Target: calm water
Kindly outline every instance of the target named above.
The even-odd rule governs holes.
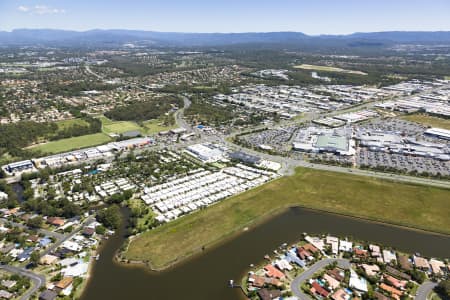
[[[153,273],[137,267],[123,267],[112,262],[115,251],[121,246],[123,239],[123,230],[107,241],[99,259],[95,266],[92,279],[83,296],[82,300],[115,299],[156,299],[160,300],[189,299],[201,300],[206,299],[224,300],[245,299],[239,290],[227,288],[228,279],[240,280],[241,276],[247,272],[249,264],[261,262],[265,254],[270,254],[277,247],[284,242],[291,243],[298,241],[303,233],[327,233],[385,244],[406,252],[419,252],[425,256],[450,257],[450,237],[420,232],[323,213],[297,208],[293,208],[285,213],[247,232],[172,269],[161,273]]]

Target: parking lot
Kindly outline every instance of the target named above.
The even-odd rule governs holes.
[[[444,161],[423,157],[418,157],[394,154],[382,152],[373,152],[366,149],[361,149],[355,157],[356,163],[358,166],[391,168],[409,173],[413,172],[422,173],[426,172],[430,174],[448,176],[450,175],[450,161]]]

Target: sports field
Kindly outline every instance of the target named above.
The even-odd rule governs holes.
[[[411,115],[406,115],[401,117],[402,119],[422,124],[426,126],[436,127],[445,129],[450,130],[450,119],[447,119],[431,116],[424,114],[413,114]]]
[[[336,67],[324,66],[305,64],[301,64],[303,65],[298,65],[293,67],[297,69],[311,70],[329,72],[335,72],[352,74],[361,75],[366,75],[368,74],[360,71],[349,70]]]
[[[245,227],[262,220],[266,217],[282,211],[291,206],[301,206],[354,216],[384,222],[450,234],[450,203],[449,190],[401,183],[361,176],[302,168],[298,168],[295,175],[281,178],[257,188],[223,201],[217,204],[142,234],[133,240],[124,254],[125,259],[149,261],[153,269],[162,269],[199,251],[202,246],[208,246],[241,231]]]
[[[50,154],[64,152],[73,150],[83,148],[94,146],[106,143],[112,140],[108,135],[102,133],[93,134],[76,137],[68,138],[41,144],[31,147],[31,149],[40,151],[44,153],[48,153]]]

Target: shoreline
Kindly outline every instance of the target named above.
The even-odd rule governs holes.
[[[122,254],[126,252],[132,239],[138,236],[129,237],[125,242],[127,247],[121,252],[119,248],[114,256],[115,262],[122,266],[144,268],[153,272],[164,272],[190,261],[201,255],[207,251],[213,250],[218,247],[242,234],[255,228],[286,212],[291,209],[299,208],[313,212],[318,212],[341,217],[348,218],[365,222],[386,226],[438,236],[446,237],[450,237],[450,234],[445,232],[438,232],[420,228],[414,227],[400,223],[396,223],[379,220],[343,213],[308,207],[306,206],[297,205],[295,206],[291,206],[278,208],[271,211],[266,214],[259,217],[208,243],[195,249],[189,253],[177,257],[173,260],[163,265],[162,267],[156,268],[152,265],[151,261],[146,262],[141,260],[130,260],[123,257]]]
[[[81,284],[78,288],[74,295],[75,300],[76,299],[82,299],[84,294],[92,279],[92,273],[93,273],[96,262],[94,259],[95,256],[99,255],[105,245],[102,242],[95,250],[91,250],[91,254],[89,258],[88,267],[88,271],[87,269],[86,275]],[[100,241],[104,241],[103,237]]]

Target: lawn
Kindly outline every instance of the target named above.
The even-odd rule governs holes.
[[[102,126],[103,130],[106,134],[115,133],[119,134],[130,131],[142,131],[142,127],[140,127],[137,123],[130,121],[114,121],[109,119],[104,116],[99,117],[99,118],[102,122]]]
[[[450,76],[445,76],[444,79],[446,80],[450,80]]]
[[[307,70],[311,70],[329,72],[336,72],[353,74],[360,75],[366,75],[368,74],[360,71],[348,70],[336,67],[324,66],[314,65],[304,64],[303,64],[301,65],[294,66],[294,68]]]
[[[447,119],[431,116],[424,114],[413,114],[411,115],[406,115],[401,117],[402,119],[422,124],[426,126],[436,127],[445,129],[450,130],[450,119]]]
[[[295,175],[281,178],[257,188],[223,201],[215,205],[149,231],[132,240],[124,257],[131,260],[149,261],[153,268],[161,269],[199,251],[203,245],[207,246],[217,242],[268,216],[292,206],[301,206],[359,217],[438,232],[450,233],[450,203],[449,190],[431,187],[400,183],[367,177],[301,168],[297,168]]]
[[[41,144],[31,147],[31,149],[38,150],[44,153],[51,153],[49,154],[64,152],[98,145],[106,143],[112,140],[108,135],[103,133],[98,133],[76,137],[68,138]]]
[[[153,134],[158,133],[162,131],[166,131],[177,127],[177,125],[167,126],[162,125],[162,121],[157,119],[152,119],[154,120],[145,121],[143,124],[144,129],[145,127],[145,132],[150,135],[151,134]]]

